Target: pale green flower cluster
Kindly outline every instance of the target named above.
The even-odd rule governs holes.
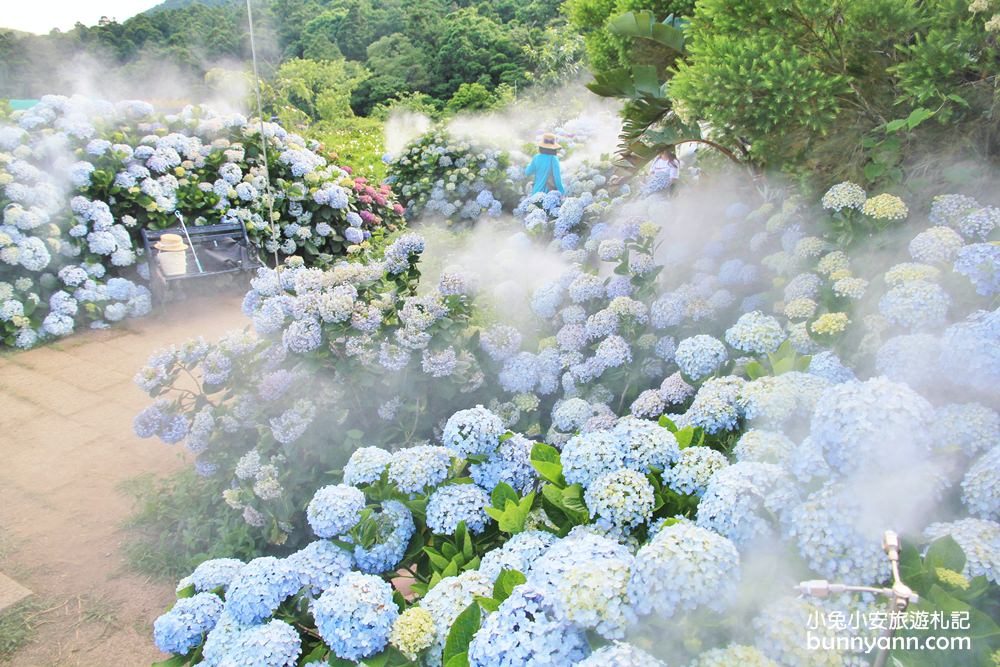
[[[801,259],[807,259],[817,257],[826,249],[826,244],[821,238],[813,236],[809,236],[801,239],[796,245],[794,252],[795,256]]]
[[[822,207],[829,210],[838,211],[845,209],[856,209],[860,210],[865,205],[867,196],[864,190],[861,186],[849,181],[845,181],[832,186],[823,196],[821,201]]]
[[[893,286],[917,280],[935,282],[940,276],[940,270],[933,266],[927,264],[914,262],[906,262],[895,265],[886,271],[884,275],[885,282],[889,285]]]
[[[825,254],[819,261],[816,268],[817,272],[823,275],[829,275],[840,270],[849,270],[849,257],[842,251],[838,250]]]
[[[850,321],[846,313],[840,312],[834,313],[826,313],[822,315],[813,322],[810,327],[814,333],[824,335],[835,335],[843,332],[846,328]]]
[[[859,299],[863,297],[868,287],[868,281],[862,278],[852,277],[838,279],[833,285],[833,291],[837,296],[855,299]]]
[[[813,299],[799,297],[785,304],[784,311],[785,316],[792,320],[798,320],[807,319],[813,316],[817,308],[817,304]]]
[[[421,607],[411,607],[398,616],[392,628],[389,640],[406,658],[412,661],[416,661],[420,653],[431,646],[437,636],[433,618],[430,612]]]
[[[908,209],[903,200],[896,196],[886,193],[884,193],[868,199],[864,204],[861,210],[864,215],[879,220],[901,220],[906,218],[908,214]]]

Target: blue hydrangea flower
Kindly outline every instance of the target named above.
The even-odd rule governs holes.
[[[737,546],[745,547],[759,537],[768,537],[775,534],[771,519],[799,498],[794,484],[782,467],[773,464],[750,462],[739,462],[718,471],[711,479],[698,506],[697,515],[697,526],[713,530],[733,541]]]
[[[499,384],[504,390],[513,393],[531,393],[538,383],[539,375],[539,370],[538,356],[526,351],[522,351],[506,359],[498,377]]]
[[[433,619],[436,631],[436,640],[428,651],[427,662],[432,665],[440,664],[442,651],[447,637],[456,618],[472,603],[475,596],[488,596],[492,595],[493,579],[476,570],[469,570],[457,576],[445,577],[432,588],[427,593],[420,601],[419,605],[430,613]]]
[[[537,287],[533,293],[531,305],[534,313],[540,317],[545,318],[555,317],[562,302],[564,293],[564,289],[559,283],[551,283]],[[603,286],[601,286],[601,293],[603,293]]]
[[[728,465],[728,461],[722,453],[705,446],[692,446],[681,451],[679,459],[674,466],[664,471],[663,482],[671,489],[680,494],[692,494],[700,496],[704,494],[712,477],[720,470]]]
[[[381,512],[371,515],[376,526],[375,543],[367,547],[357,544],[354,550],[354,558],[358,569],[364,572],[374,574],[389,571],[398,566],[406,552],[410,539],[415,531],[415,525],[410,510],[400,502],[395,500],[389,500],[381,502]]]
[[[633,402],[629,408],[630,414],[638,418],[649,419],[655,419],[662,415],[666,408],[666,404],[659,390],[649,389],[640,393]]]
[[[501,419],[480,404],[473,408],[456,412],[448,419],[443,432],[443,444],[451,450],[457,456],[461,458],[467,458],[474,455],[487,456],[493,453],[496,449],[504,429]]]
[[[945,263],[951,261],[957,252],[964,244],[962,237],[951,228],[943,226],[935,226],[923,231],[913,238],[908,247],[910,254],[916,261],[931,265]]]
[[[680,341],[675,352],[675,361],[685,375],[696,380],[704,378],[716,372],[729,358],[724,344],[719,340],[708,335],[700,334]]]
[[[995,521],[1000,520],[1000,477],[997,473],[1000,468],[1000,445],[997,445],[983,455],[970,467],[962,481],[962,500],[972,516]]]
[[[530,461],[530,456],[534,443],[520,434],[515,434],[501,442],[496,450],[486,461],[470,465],[470,474],[474,482],[490,493],[501,482],[507,483],[520,494],[525,494],[530,490],[537,478],[537,474]]]
[[[487,616],[481,628],[475,634],[469,646],[469,664],[473,667],[519,667],[532,664],[571,665],[585,657],[590,652],[584,633],[571,624],[558,619],[550,596],[526,584],[514,588],[513,593],[502,603],[496,612]]]
[[[992,232],[1000,226],[1000,208],[990,206],[977,209],[969,213],[959,220],[955,226],[958,231],[966,238],[984,240],[988,238]]]
[[[980,296],[991,296],[1000,291],[1000,246],[990,243],[978,243],[961,248],[954,263],[954,270],[970,280]]]
[[[322,329],[319,323],[311,318],[293,321],[283,332],[282,341],[287,351],[295,353],[304,353],[318,348],[322,341]]]
[[[607,369],[620,367],[631,362],[632,358],[631,350],[629,344],[622,336],[616,335],[611,335],[600,342],[595,353],[594,358],[601,369]]]
[[[429,529],[437,535],[452,535],[460,522],[464,521],[468,529],[475,534],[481,533],[491,519],[484,509],[490,504],[489,495],[481,488],[473,484],[456,484],[440,487],[431,495],[426,508],[426,522]]]
[[[604,261],[613,261],[619,259],[624,252],[625,248],[624,242],[620,239],[607,239],[601,241],[598,247],[598,257]]]
[[[227,589],[232,581],[239,573],[245,564],[241,560],[230,558],[218,558],[204,561],[196,567],[190,576],[191,581],[194,585],[197,592],[208,592],[220,588]]]
[[[445,447],[422,445],[399,450],[393,453],[389,466],[388,479],[404,494],[420,493],[439,484],[447,477],[452,458],[451,451]]]
[[[583,331],[585,338],[582,342],[586,345],[586,342],[603,338],[611,335],[617,333],[619,326],[619,320],[617,314],[612,311],[608,308],[597,312],[587,318]],[[568,335],[564,333],[562,339],[565,344]],[[569,349],[575,348],[563,345]],[[557,335],[557,342],[561,339]]]
[[[379,480],[383,472],[387,469],[392,457],[391,453],[378,447],[360,447],[353,452],[344,468],[343,480],[345,484],[354,486],[373,483]]]
[[[269,419],[268,423],[271,429],[272,436],[279,442],[287,445],[299,439],[308,428],[316,414],[316,407],[306,400],[301,400],[277,417]]]
[[[527,576],[531,575],[531,569],[537,560],[557,539],[552,533],[538,530],[528,530],[517,534],[500,546],[493,549],[484,554],[480,563],[479,572],[493,580],[505,569],[518,571]]]
[[[757,462],[762,463],[784,464],[795,451],[796,445],[782,432],[754,428],[746,431],[737,442],[733,450],[733,454],[737,461]]]
[[[743,387],[739,402],[745,418],[756,426],[779,429],[789,422],[800,422],[806,420],[813,412],[816,402],[829,385],[828,381],[816,375],[794,371],[774,376],[763,376],[749,382]]]
[[[657,329],[663,329],[679,325],[686,317],[686,299],[678,293],[671,292],[660,295],[653,303],[650,308],[651,325]]]
[[[301,640],[297,630],[286,622],[279,620],[272,620],[266,624],[248,628],[239,632],[232,640],[232,644],[222,660],[217,663],[219,667],[296,667],[301,651]]]
[[[164,399],[158,399],[157,401],[143,409],[133,420],[133,429],[136,435],[141,438],[149,438],[158,433],[161,429],[163,424],[168,417],[169,403]]]
[[[619,438],[625,447],[625,455],[624,466],[643,473],[651,472],[653,468],[664,470],[679,458],[680,452],[676,438],[670,431],[656,423],[631,416],[619,418],[610,432]]]
[[[799,298],[815,299],[822,285],[822,279],[814,273],[803,273],[797,275],[790,280],[785,287],[783,293],[785,303],[789,302]]]
[[[553,409],[552,416],[552,424],[559,430],[565,432],[572,432],[580,429],[593,414],[593,409],[589,403],[583,399],[576,397],[572,397],[557,403]]]
[[[74,319],[70,316],[51,311],[43,320],[42,331],[51,336],[56,337],[61,337],[67,335],[73,331],[74,325]]]
[[[224,608],[215,625],[208,634],[203,645],[203,661],[207,667],[219,667],[227,657],[228,653],[233,650],[240,633],[249,627],[236,621]]]
[[[746,383],[744,379],[734,376],[726,376],[718,378],[710,378],[702,385],[685,415],[685,419],[690,425],[700,427],[710,434],[726,431],[735,430],[743,414],[739,404],[740,394]]]
[[[581,273],[568,285],[568,291],[570,299],[575,303],[579,304],[594,299],[599,299],[605,295],[605,291],[603,280],[598,276],[587,273]]]
[[[624,534],[651,518],[654,504],[654,491],[652,486],[643,474],[629,469],[622,469],[601,475],[587,488],[584,498],[592,519],[596,519],[598,525],[609,530]]]
[[[958,194],[936,195],[932,200],[929,216],[929,221],[935,225],[947,225],[954,226],[968,214],[980,208],[980,204],[970,196]]]
[[[324,204],[335,209],[343,209],[347,207],[350,200],[348,191],[342,187],[331,182],[327,182],[322,185],[320,189],[313,194],[314,201],[318,204]]]
[[[365,495],[355,487],[343,484],[325,486],[316,491],[306,510],[307,519],[314,533],[321,538],[332,538],[345,534],[358,523],[366,504]]]
[[[932,426],[932,441],[935,450],[947,451],[957,446],[969,457],[990,449],[1000,443],[1000,415],[994,410],[977,403],[967,404],[947,404],[935,409]]]
[[[833,383],[840,383],[856,379],[853,371],[844,365],[836,354],[830,351],[822,351],[812,356],[809,363],[808,372],[823,378]]]
[[[313,610],[318,630],[323,639],[338,657],[348,660],[356,661],[380,652],[387,645],[392,626],[399,614],[398,609],[392,598],[392,586],[377,576],[353,572],[345,575],[338,585],[324,592],[313,604]]]
[[[948,377],[959,386],[967,387],[986,393],[995,392],[1000,383],[1000,309],[991,312],[979,311],[971,315],[964,321],[949,327],[942,337],[940,362],[943,368],[948,368]]]
[[[206,384],[213,385],[218,385],[224,383],[231,373],[232,367],[232,359],[220,350],[213,350],[207,354],[202,363],[203,380]]]
[[[940,340],[934,335],[923,333],[893,336],[881,345],[876,354],[876,371],[894,381],[910,385],[914,389],[923,390],[938,384],[941,374],[937,362],[941,348]]]
[[[593,652],[585,659],[577,663],[575,667],[668,667],[665,663],[646,652],[631,644],[619,641],[615,641]]]
[[[770,667],[775,664],[808,667],[842,666],[847,667],[863,667],[867,660],[856,653],[837,650],[810,647],[804,639],[804,630],[813,619],[833,619],[832,612],[840,613],[842,618],[867,617],[868,613],[876,611],[886,613],[885,608],[877,610],[853,605],[848,606],[832,599],[798,598],[788,596],[778,598],[765,606],[762,612],[753,620],[752,629],[755,645],[762,653],[775,662],[749,663],[743,662],[737,664]],[[850,623],[845,624],[844,630],[834,629],[832,621],[825,623],[821,621],[816,629],[809,631],[827,645],[837,646],[839,641],[849,645],[852,640],[860,640],[859,631],[850,629]],[[852,616],[855,611],[859,616]]]
[[[1000,522],[975,518],[966,518],[946,523],[939,522],[929,525],[924,531],[924,536],[929,542],[945,536],[951,536],[963,551],[966,557],[966,563],[962,573],[969,578],[984,576],[995,584],[1000,584]]]
[[[434,351],[428,348],[423,350],[421,360],[421,367],[423,371],[432,377],[438,378],[450,376],[454,373],[457,362],[457,357],[454,348],[449,346],[443,350],[438,351]]]
[[[725,339],[728,344],[736,349],[757,354],[763,354],[775,352],[787,336],[779,322],[774,318],[759,311],[754,311],[741,316],[734,325],[725,332]]]
[[[157,618],[153,627],[154,642],[159,649],[165,653],[186,654],[201,643],[205,634],[214,627],[223,609],[223,601],[217,596],[210,593],[199,593],[191,597],[179,599],[170,611]]]
[[[627,586],[634,559],[628,548],[601,534],[592,526],[577,526],[564,538],[556,542],[536,561],[531,569],[528,584],[543,593],[550,599],[557,619],[568,621],[579,628],[595,630],[599,635],[609,639],[620,639],[637,618],[627,595]]]
[[[945,324],[951,300],[947,293],[937,284],[921,280],[915,280],[893,286],[879,301],[879,312],[892,323],[911,330],[921,330],[938,328]]]
[[[863,528],[858,520],[865,510],[861,500],[847,488],[834,483],[829,483],[787,513],[785,528],[786,535],[796,541],[800,552],[811,569],[823,577],[836,580],[845,579],[873,584],[890,578],[889,564],[882,551],[880,529]]]
[[[317,540],[287,557],[286,561],[299,576],[301,587],[315,596],[332,587],[340,580],[343,575],[350,571],[353,564],[351,554],[340,547],[326,540]]]
[[[563,448],[561,458],[564,477],[569,484],[579,483],[586,487],[603,474],[623,468],[628,450],[627,446],[617,434],[607,431],[593,431],[572,437]]]
[[[833,386],[819,398],[811,421],[810,436],[836,474],[848,475],[858,470],[894,470],[900,460],[924,460],[929,446],[930,420],[934,410],[926,400],[907,386],[895,383],[882,376],[863,382],[849,382]]]
[[[738,582],[740,563],[739,553],[731,541],[712,531],[684,522],[679,522],[663,528],[636,553],[634,566],[628,585],[628,595],[639,614],[648,614],[654,612],[663,617],[672,617],[676,611],[690,610],[703,605],[719,610],[727,604]]]
[[[286,561],[271,557],[262,557],[250,561],[231,582],[226,593],[225,609],[236,622],[246,625],[256,624],[271,616],[281,603],[300,589],[300,580],[296,571]]]
[[[480,344],[484,351],[495,361],[502,362],[519,351],[522,340],[522,336],[518,329],[509,325],[497,324],[480,334]]]
[[[684,380],[679,370],[663,380],[658,390],[661,396],[667,405],[680,405],[686,401],[695,394],[695,389]]]

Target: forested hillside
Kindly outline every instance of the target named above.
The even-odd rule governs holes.
[[[434,106],[485,107],[492,103],[506,91],[552,75],[566,60],[575,60],[582,53],[577,36],[561,27],[560,0],[503,1],[385,0],[275,0],[256,2],[254,8],[259,48],[267,74],[273,74],[282,63],[297,59],[340,63],[356,83],[351,102],[356,113],[365,114],[378,104],[407,93],[425,94]],[[174,9],[178,2],[169,2],[122,22],[107,19],[94,26],[77,25],[72,31],[38,36],[0,32],[0,97],[35,97],[48,92],[66,90],[75,73],[70,67],[54,68],[53,63],[91,62],[128,80],[154,76],[167,64],[192,82],[201,86],[209,69],[245,63],[250,57],[246,10],[243,2],[196,3]]]

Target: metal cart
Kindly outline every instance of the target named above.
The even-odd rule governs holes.
[[[256,249],[250,241],[244,223],[239,223],[176,227],[158,230],[141,229],[149,271],[151,292],[155,301],[162,302],[174,281],[185,280],[238,272],[251,272],[262,265],[256,254]],[[157,251],[153,246],[166,233],[178,234],[188,241],[187,256],[187,272],[179,275],[164,275],[156,258]]]

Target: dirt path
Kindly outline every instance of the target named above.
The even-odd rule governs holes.
[[[173,597],[173,587],[127,571],[121,552],[124,535],[120,526],[131,510],[131,501],[115,489],[120,482],[146,471],[166,473],[184,464],[182,449],[136,438],[131,429],[132,416],[149,401],[131,380],[152,350],[201,334],[210,340],[247,322],[239,309],[239,295],[172,303],[153,316],[105,331],[88,331],[39,349],[0,356],[0,570],[34,591],[41,613],[33,618],[38,627],[32,640],[6,663],[18,667],[64,667],[146,666],[163,657],[151,643],[151,624]]]

